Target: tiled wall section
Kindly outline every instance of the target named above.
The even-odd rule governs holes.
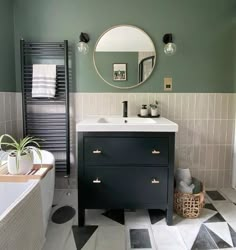
[[[202,180],[207,188],[214,188],[227,187],[231,185],[234,139],[236,101],[235,103],[236,94],[200,94],[188,93],[184,94],[178,93],[163,93],[159,94],[147,93],[128,94],[102,93],[76,93],[71,95],[71,97],[74,109],[72,111],[72,120],[75,122],[86,117],[101,115],[110,115],[121,116],[122,112],[122,100],[128,100],[129,104],[129,115],[134,116],[138,115],[141,104],[149,104],[158,99],[159,103],[160,115],[176,122],[179,126],[179,131],[176,136],[176,167],[190,167],[192,175]]]
[[[17,138],[22,134],[22,122],[21,101],[21,95],[16,93],[10,92],[0,92],[0,135],[7,133],[8,134],[12,135]]]

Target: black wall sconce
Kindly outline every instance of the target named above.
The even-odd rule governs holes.
[[[89,49],[88,43],[90,39],[88,34],[86,33],[81,32],[80,36],[80,40],[78,44],[77,45],[77,46],[79,53],[86,54],[88,53]]]
[[[164,49],[164,53],[169,56],[171,56],[175,54],[177,49],[175,43],[173,43],[173,37],[171,33],[167,33],[169,34],[165,34],[163,37],[163,41],[165,44]]]

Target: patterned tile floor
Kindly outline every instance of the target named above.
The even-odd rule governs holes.
[[[165,220],[163,211],[157,210],[112,210],[108,211],[100,210],[86,210],[86,226],[82,228],[77,227],[77,215],[63,224],[56,224],[50,220],[47,233],[47,239],[43,250],[116,250],[131,250],[135,249],[144,250],[193,250],[216,249],[236,249],[236,190],[230,189],[224,189],[217,191],[207,191],[206,200],[206,204],[199,218],[195,219],[185,219],[174,214],[174,226],[167,226]],[[55,211],[64,206],[68,209],[68,205],[77,209],[77,194],[76,190],[71,190],[71,194],[67,195],[68,190],[56,190],[54,201],[55,206],[52,209],[52,214],[55,218]]]

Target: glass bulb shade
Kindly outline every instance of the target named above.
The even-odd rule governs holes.
[[[79,53],[87,54],[89,51],[89,47],[87,43],[80,41],[77,45],[77,46]]]
[[[170,56],[175,54],[177,49],[175,44],[173,43],[167,43],[164,47],[164,52],[165,54]]]

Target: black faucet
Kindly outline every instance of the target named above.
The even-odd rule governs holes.
[[[128,117],[128,101],[124,101],[122,102],[123,104],[123,117]]]

